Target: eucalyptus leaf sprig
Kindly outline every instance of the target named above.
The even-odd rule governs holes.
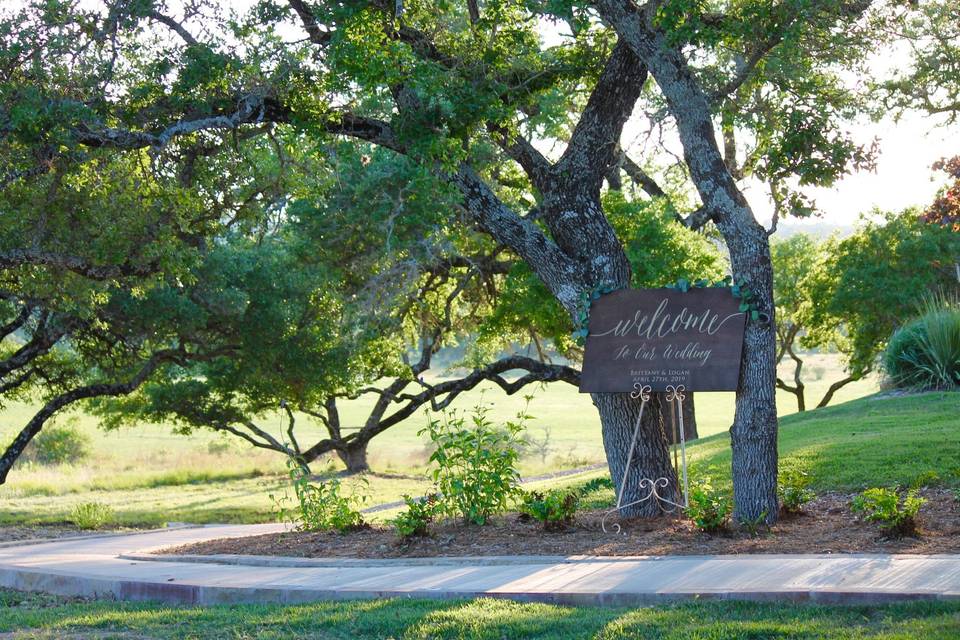
[[[666,288],[680,291],[686,293],[693,288],[722,287],[729,288],[733,296],[740,300],[739,311],[747,313],[749,320],[763,324],[769,323],[770,319],[768,314],[759,310],[756,296],[747,285],[746,281],[742,280],[735,284],[729,275],[711,284],[707,279],[699,279],[691,283],[688,279],[682,278],[675,283],[667,286]]]
[[[589,332],[589,321],[590,309],[593,302],[602,296],[614,291],[618,288],[609,283],[600,283],[591,290],[582,292],[580,304],[578,306],[578,313],[574,328],[571,336],[579,346],[583,346],[586,338]]]

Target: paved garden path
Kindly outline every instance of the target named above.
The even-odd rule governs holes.
[[[559,603],[636,605],[683,598],[713,598],[808,601],[839,603],[872,603],[908,599],[960,599],[960,555],[917,556],[865,555],[770,555],[635,557],[631,558],[531,556],[519,557],[369,560],[314,560],[226,556],[178,558],[150,556],[149,549],[219,538],[281,531],[284,525],[223,525],[163,530],[137,534],[71,539],[0,548],[0,586],[70,595],[97,595],[127,599],[206,604],[229,602],[301,602],[322,599],[395,597],[461,598],[483,596]]]

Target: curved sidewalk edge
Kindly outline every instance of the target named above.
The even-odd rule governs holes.
[[[150,600],[186,604],[255,603],[300,603],[319,600],[397,597],[454,599],[490,597],[573,605],[637,606],[688,599],[736,599],[844,604],[872,604],[911,600],[960,600],[960,555],[917,556],[863,555],[691,556],[612,558],[585,556],[361,560],[221,557],[217,558],[158,556],[143,551],[215,538],[254,535],[282,529],[282,525],[225,525],[98,539],[66,540],[38,545],[0,549],[0,586],[65,595],[110,597],[125,600]]]

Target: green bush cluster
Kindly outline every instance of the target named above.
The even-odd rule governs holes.
[[[885,488],[869,488],[864,491],[853,500],[852,507],[854,512],[862,513],[867,521],[876,522],[889,534],[896,537],[900,537],[916,534],[917,516],[922,505],[926,503],[926,499],[919,496],[918,489],[914,488],[902,495],[898,488],[889,489]]]
[[[553,531],[560,530],[571,524],[579,506],[580,496],[576,491],[559,489],[553,489],[545,492],[532,491],[524,494],[520,507],[520,511],[538,521],[543,525],[544,529]]]
[[[940,389],[952,390],[960,387],[960,304],[944,295],[929,297],[924,304],[922,312],[918,317],[895,332],[889,342],[883,357],[883,367],[890,382],[898,388],[925,390]]]
[[[337,531],[343,533],[362,528],[365,524],[360,509],[367,498],[357,493],[345,494],[340,481],[335,478],[320,482],[312,482],[308,473],[295,460],[288,461],[289,474],[295,498],[291,499],[288,494],[278,498],[270,496],[275,504],[279,518],[290,522],[302,531]]]
[[[433,493],[423,497],[413,498],[408,495],[403,496],[407,509],[399,514],[393,519],[388,522],[394,526],[399,537],[404,539],[417,536],[425,536],[428,532],[428,526],[441,511],[440,494]]]
[[[86,435],[69,426],[51,426],[42,430],[32,440],[24,453],[24,460],[43,465],[78,463],[90,456],[90,438]]]
[[[687,509],[687,515],[698,529],[707,533],[714,533],[727,528],[732,510],[732,501],[727,493],[712,486],[709,479],[705,478],[692,484],[689,491],[689,505]]]
[[[506,510],[511,500],[518,494],[520,477],[517,468],[519,453],[524,441],[521,435],[527,415],[521,412],[516,422],[508,422],[500,429],[487,417],[488,410],[479,405],[470,414],[470,423],[461,415],[445,416],[443,420],[430,420],[427,427],[419,433],[428,435],[435,449],[429,460],[434,465],[431,474],[442,497],[439,502],[441,510],[448,515],[462,518],[467,522],[480,525],[485,524],[491,516]]]
[[[808,488],[810,481],[809,475],[801,470],[782,470],[778,479],[778,494],[782,511],[789,513],[799,513],[804,505],[816,497],[815,493]]]
[[[79,528],[85,530],[96,530],[112,524],[116,521],[113,510],[107,505],[97,502],[86,502],[75,505],[71,515],[71,521]]]
[[[582,497],[583,496],[601,490],[614,490],[614,484],[611,478],[607,476],[600,476],[587,481],[578,487],[578,491]]]

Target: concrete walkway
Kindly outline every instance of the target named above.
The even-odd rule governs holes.
[[[873,603],[917,599],[960,599],[960,555],[919,556],[861,555],[770,555],[638,557],[519,557],[371,560],[315,560],[222,556],[212,558],[149,556],[150,549],[218,538],[282,531],[283,525],[221,525],[31,544],[0,549],[0,586],[70,595],[105,596],[128,600],[158,600],[177,603],[279,602],[290,603],[327,599],[398,597],[465,598],[482,596],[571,604],[635,605],[690,598],[810,601],[830,603]]]

